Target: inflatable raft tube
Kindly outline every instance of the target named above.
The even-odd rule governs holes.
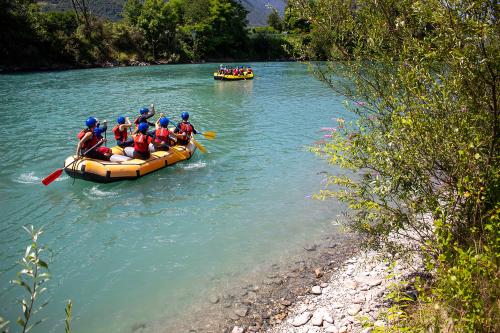
[[[117,146],[112,148],[113,152],[112,161],[105,161],[85,157],[70,165],[74,160],[76,156],[71,156],[67,157],[64,163],[64,170],[69,176],[91,181],[105,183],[129,179],[136,179],[155,171],[174,164],[181,161],[190,159],[197,148],[191,141],[187,146],[179,145],[171,147],[169,151],[159,151],[151,153],[151,157],[147,160],[134,159],[124,156],[123,149]]]
[[[214,75],[214,79],[217,80],[231,81],[242,80],[250,80],[254,78],[254,74],[253,72],[249,74],[244,73],[244,75],[226,75],[215,72]]]

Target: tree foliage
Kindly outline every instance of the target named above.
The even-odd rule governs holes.
[[[495,1],[395,1],[391,0],[365,1],[324,0],[313,1],[297,0],[292,4],[301,17],[309,17],[311,24],[309,43],[300,44],[300,51],[314,59],[325,57],[329,62],[312,64],[316,75],[336,92],[349,98],[348,105],[359,119],[350,125],[341,120],[331,142],[316,149],[333,163],[350,171],[344,175],[330,177],[330,188],[319,194],[324,198],[333,196],[349,203],[351,210],[349,226],[364,236],[365,243],[375,247],[384,246],[394,253],[422,251],[437,274],[430,300],[443,304],[457,331],[495,331],[499,326],[498,291],[499,218],[500,176],[498,149],[500,122],[499,115],[500,63],[499,4]]]

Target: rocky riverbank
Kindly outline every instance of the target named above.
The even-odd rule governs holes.
[[[358,332],[368,333],[376,326],[385,326],[386,322],[379,315],[391,305],[386,297],[392,287],[398,285],[403,280],[410,279],[413,274],[423,270],[422,261],[417,259],[409,260],[396,260],[394,266],[387,261],[382,260],[376,252],[371,251],[362,253],[346,261],[341,269],[335,272],[327,283],[311,286],[308,294],[300,297],[297,303],[289,309],[287,319],[265,332],[270,333],[318,333],[322,332],[333,333]],[[406,290],[407,294],[416,296],[415,291]],[[238,327],[232,331],[234,333],[243,331]],[[364,326],[363,322],[372,323]]]
[[[279,263],[270,263],[262,269],[225,281],[227,287],[212,290],[200,300],[199,304],[191,309],[177,322],[139,323],[132,328],[133,333],[157,332],[162,333],[178,332],[195,333],[247,333],[251,332],[270,333],[309,333],[370,332],[371,328],[362,326],[363,321],[368,320],[375,325],[386,325],[384,321],[379,318],[379,314],[390,305],[385,298],[391,286],[419,271],[422,271],[421,260],[414,260],[410,265],[407,261],[397,260],[394,266],[385,261],[375,252],[365,252],[358,249],[359,239],[351,234],[337,234],[323,237],[320,241],[312,243],[295,255]]]

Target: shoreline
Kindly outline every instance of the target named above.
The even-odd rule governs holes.
[[[89,65],[73,65],[55,64],[47,66],[23,67],[10,67],[0,68],[0,75],[5,74],[18,74],[27,73],[50,72],[55,72],[73,70],[79,70],[105,68],[128,67],[144,67],[162,65],[180,65],[185,64],[226,63],[244,62],[245,63],[270,62],[299,62],[298,60],[289,58],[284,58],[282,59],[209,59],[196,62],[174,62],[167,60],[160,60],[151,62],[145,61],[129,61],[125,62],[112,61],[108,61],[101,63]]]
[[[325,236],[305,247],[296,256],[285,258],[282,265],[275,263],[245,279],[236,278],[232,280],[225,290],[211,291],[201,299],[198,305],[175,323],[159,322],[152,324],[141,323],[133,326],[130,332],[137,333],[155,332],[162,333],[182,332],[191,333],[265,333],[368,333],[376,326],[383,326],[387,324],[378,317],[390,304],[385,298],[393,285],[424,270],[420,259],[412,261],[398,260],[393,268],[378,252],[362,250],[359,245],[360,238],[353,234],[341,232]],[[373,324],[369,327],[363,327],[363,322],[366,318]],[[390,266],[392,277],[387,279]]]
[[[237,277],[230,280],[225,288],[212,290],[202,296],[198,303],[188,310],[175,322],[159,320],[153,323],[137,323],[131,328],[131,332],[136,333],[156,332],[161,333],[185,332],[190,333],[210,333],[233,332],[235,326],[244,330],[240,332],[265,332],[288,318],[288,310],[300,300],[302,296],[308,294],[312,285],[327,283],[332,275],[348,260],[359,253],[358,239],[356,235],[340,232],[331,233],[313,241],[293,255],[287,256],[279,263],[273,262],[267,263],[257,271],[249,272],[247,276]]]

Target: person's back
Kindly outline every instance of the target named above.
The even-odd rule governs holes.
[[[164,151],[168,151],[171,144],[170,133],[168,129],[169,119],[165,117],[161,113],[161,118],[158,119],[155,125],[156,127],[155,133],[155,137],[153,143],[155,150]]]
[[[110,153],[107,147],[97,147],[104,142],[104,139],[94,132],[95,129],[98,128],[98,124],[97,120],[93,117],[89,117],[86,121],[87,128],[82,129],[77,136],[79,141],[77,145],[76,152],[76,156],[85,156],[91,158],[106,160],[109,160]],[[102,129],[99,129],[99,134],[101,133]]]
[[[148,121],[149,118],[153,117],[155,113],[155,109],[154,104],[151,104],[150,109],[146,107],[142,107],[139,111],[140,115],[134,120],[134,123],[136,127],[137,128],[140,123],[147,123],[149,127],[150,126],[155,126],[155,124]]]
[[[128,130],[132,125],[128,117],[119,116],[117,120],[117,124],[112,129],[117,145],[123,148],[124,147],[132,146],[133,144],[133,139],[129,139],[128,136]]]
[[[182,112],[181,116],[182,120],[182,122],[178,123],[174,132],[175,133],[177,134],[178,144],[185,145],[187,145],[190,141],[191,137],[193,133],[196,134],[198,133],[195,129],[193,125],[188,121],[189,117],[189,113],[187,112]]]

